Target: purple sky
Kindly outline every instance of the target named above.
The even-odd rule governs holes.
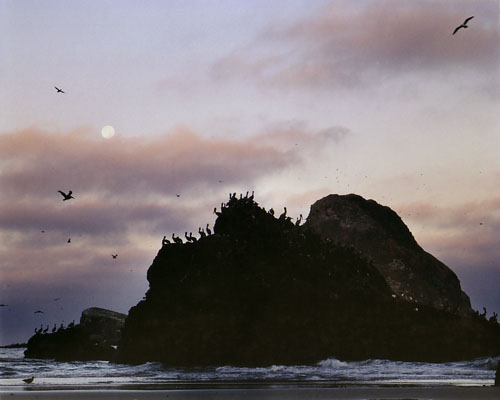
[[[125,312],[139,301],[147,289],[146,272],[161,245],[163,235],[190,233],[214,221],[213,208],[227,200],[229,192],[255,191],[258,204],[278,210],[287,205],[290,215],[308,214],[311,203],[331,193],[356,193],[393,208],[410,228],[420,245],[456,272],[476,309],[500,312],[500,112],[500,87],[499,6],[497,1],[422,1],[414,0],[266,1],[240,2],[228,0],[168,1],[4,1],[0,1],[0,142],[0,303],[9,305],[0,309],[0,344],[27,340],[36,326],[78,320],[84,307],[98,306]],[[76,199],[64,203],[57,190],[73,190]],[[117,133],[107,140],[100,134],[104,125],[112,125]],[[474,14],[468,28],[451,35],[455,27]],[[67,91],[57,95],[54,86]]]

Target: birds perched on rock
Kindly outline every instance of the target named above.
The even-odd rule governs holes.
[[[72,191],[70,190],[67,194],[60,190],[57,191],[63,196],[63,201],[65,201],[71,199],[75,199],[72,195]]]
[[[66,92],[56,86],[53,87],[57,90],[57,93],[66,93]]]
[[[32,383],[34,380],[34,376],[33,376],[30,378],[23,379],[24,382],[28,384]]]
[[[475,16],[471,16],[466,19],[465,20],[462,24],[455,28],[453,35],[455,35],[459,29],[464,28],[468,28],[467,23]]]

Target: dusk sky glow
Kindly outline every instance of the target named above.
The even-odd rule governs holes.
[[[282,210],[285,205],[290,216],[308,215],[311,203],[329,194],[355,193],[396,210],[422,247],[442,261],[457,274],[475,309],[500,312],[500,9],[499,1],[445,0],[323,0],[235,1],[229,0],[109,1],[59,1],[0,0],[0,209],[0,303],[8,305],[0,308],[0,344],[26,341],[41,323],[45,326],[78,320],[83,309],[96,306],[126,313],[147,291],[146,273],[161,245],[161,237],[193,232],[215,221],[213,208],[228,200],[228,193],[255,191],[255,200],[266,209]],[[468,28],[451,35],[455,27],[474,14]],[[63,202],[58,190],[73,191],[75,199]],[[109,124],[115,133],[106,139],[100,131]],[[54,85],[67,92],[57,94]]]

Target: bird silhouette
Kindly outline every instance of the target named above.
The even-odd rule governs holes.
[[[462,24],[455,28],[453,35],[455,35],[459,29],[464,28],[468,28],[467,23],[469,21],[473,18],[475,17],[473,16],[466,18],[465,20]]]
[[[71,243],[71,238],[68,238],[67,243]]]
[[[8,307],[8,305],[6,304],[0,304],[0,307]]]
[[[34,314],[38,314],[45,313],[41,310],[38,310],[34,312]]]
[[[111,255],[113,259],[116,259],[118,255],[119,254],[113,254]]]
[[[209,224],[207,224],[206,229],[205,228],[207,235],[211,235],[212,233],[212,232],[209,227]]]
[[[34,376],[33,376],[30,378],[23,379],[24,382],[28,384],[32,383],[34,379]]]
[[[60,190],[57,191],[63,196],[63,201],[65,201],[71,199],[75,199],[72,195],[72,191],[70,190],[67,194]]]
[[[57,93],[66,93],[66,92],[56,86],[53,87],[57,90]]]

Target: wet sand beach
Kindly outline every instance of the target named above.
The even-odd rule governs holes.
[[[386,400],[391,399],[410,400],[437,400],[454,399],[459,400],[463,399],[472,400],[500,400],[500,387],[383,387],[357,387],[355,388],[328,388],[312,389],[308,388],[264,389],[224,389],[180,390],[84,390],[60,390],[56,391],[50,390],[31,390],[7,392],[0,393],[0,399],[16,399],[30,400],[39,399],[43,400],[55,399],[80,400],[84,399],[99,400],[130,400],[134,399],[147,400],[169,399],[178,400],[198,399],[207,400],[227,400],[238,399],[251,400],[255,399],[284,400],[327,400],[331,399],[346,400]]]

